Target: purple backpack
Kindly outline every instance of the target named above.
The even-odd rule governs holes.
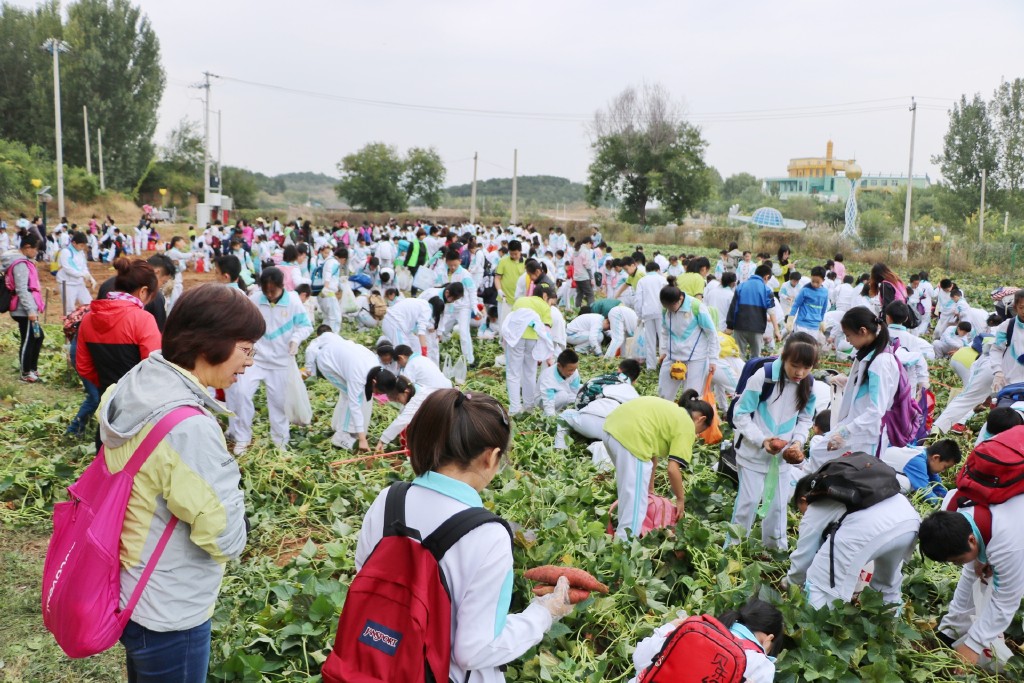
[[[924,423],[924,414],[919,403],[914,399],[913,392],[904,366],[895,355],[895,351],[901,347],[898,339],[894,339],[890,348],[882,353],[892,353],[899,369],[899,378],[897,390],[892,406],[884,415],[881,424],[885,427],[891,446],[904,447],[914,443],[919,437]]]

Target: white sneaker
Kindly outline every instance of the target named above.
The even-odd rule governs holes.
[[[232,449],[232,453],[236,456],[240,456],[244,454],[250,445],[250,443],[246,442],[244,443],[240,442],[236,442]]]
[[[347,450],[351,450],[356,443],[356,438],[348,433],[338,431],[331,437],[331,442],[335,447]]]

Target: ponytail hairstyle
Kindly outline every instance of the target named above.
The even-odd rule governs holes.
[[[498,401],[486,394],[476,392],[464,393],[456,389],[439,389],[426,398],[408,426],[407,439],[412,467],[417,476],[451,464],[466,470],[485,449],[500,448],[506,454],[510,443],[511,432],[507,413]]]
[[[682,393],[678,401],[678,405],[686,410],[688,414],[697,413],[703,416],[706,420],[706,425],[710,426],[714,416],[714,409],[709,403],[701,399],[697,391],[692,389],[688,389]]]
[[[378,391],[387,395],[390,400],[396,400],[397,396],[409,391],[411,397],[415,396],[416,392],[415,384],[403,375],[396,376],[389,372],[387,373],[395,379],[386,379],[383,383],[379,378],[377,384]]]
[[[788,336],[780,356],[783,362],[789,362],[802,367],[814,368],[818,360],[819,348],[818,344],[812,336],[804,332],[794,332]],[[797,386],[797,412],[803,411],[807,405],[813,392],[814,377],[809,373]],[[785,369],[780,373],[779,394],[781,395],[784,389],[786,380]]]
[[[872,363],[890,344],[890,336],[885,322],[874,314],[872,310],[864,306],[860,306],[849,309],[840,321],[844,333],[855,332],[864,328],[877,336],[873,344],[857,351],[857,359],[862,360],[870,354],[874,354],[865,369],[865,374]]]
[[[129,259],[123,256],[114,260],[112,265],[117,272],[114,289],[119,292],[132,293],[137,292],[144,287],[148,288],[149,299],[158,291],[158,280],[153,266],[143,259]]]
[[[441,297],[436,296],[431,298],[428,302],[432,310],[432,316],[434,329],[437,329],[446,304]]]
[[[758,598],[751,598],[748,602],[737,610],[730,610],[719,616],[718,620],[728,629],[738,622],[754,633],[760,632],[773,637],[771,650],[765,653],[770,656],[777,655],[781,649],[784,632],[784,622],[782,613],[774,606]]]
[[[388,386],[393,386],[396,377],[393,373],[381,366],[375,366],[368,372],[364,387],[364,395],[366,400],[371,400],[375,392],[385,393]]]

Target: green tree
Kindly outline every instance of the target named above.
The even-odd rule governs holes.
[[[969,102],[965,95],[955,104],[949,115],[949,125],[944,138],[943,152],[931,160],[939,166],[944,179],[938,201],[941,217],[953,226],[963,227],[965,218],[978,209],[981,175],[983,168],[990,179],[997,167],[998,153],[995,132],[986,104],[978,93]]]
[[[641,89],[627,88],[610,102],[607,108],[596,113],[592,127],[594,159],[588,168],[587,201],[595,206],[603,201],[614,200],[620,202],[620,219],[646,224],[648,203],[659,201],[672,218],[679,219],[709,195],[711,184],[703,156],[707,143],[702,137],[699,128],[685,121],[678,106],[673,103],[665,89],[657,85],[645,85]]]
[[[159,155],[160,161],[167,163],[175,171],[198,176],[198,181],[202,182],[202,177],[204,158],[204,141],[199,122],[185,117],[168,135],[167,142],[160,150]]]
[[[762,184],[754,175],[744,172],[729,176],[724,182],[722,197],[728,201],[733,202],[737,199],[749,188],[756,188],[760,193]]]
[[[246,169],[228,166],[224,166],[222,179],[223,193],[231,197],[236,209],[256,208],[258,204],[259,185],[256,174]]]
[[[990,105],[990,114],[994,128],[999,166],[994,176],[999,193],[995,203],[1019,216],[1024,208],[1024,79],[1018,78],[1011,81],[1004,81],[996,90]]]
[[[50,185],[55,171],[53,163],[39,147],[28,148],[19,142],[0,139],[0,206],[10,206],[31,198],[35,191],[31,184],[31,179],[40,179],[44,185]]]
[[[375,142],[366,145],[358,151],[344,157],[337,167],[341,175],[341,180],[335,187],[338,196],[348,202],[352,207],[368,211],[393,212],[405,211],[408,204],[408,197],[402,186],[405,165],[396,148],[381,142]]]
[[[402,182],[402,189],[409,198],[416,198],[432,209],[436,209],[441,203],[446,172],[443,162],[436,149],[414,147],[407,152],[404,164],[404,174]]]

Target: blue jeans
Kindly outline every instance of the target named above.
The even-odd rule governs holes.
[[[148,629],[132,621],[129,622],[120,640],[125,647],[128,678],[128,683],[206,683],[211,643],[211,619],[200,625],[184,631],[159,632]]]
[[[99,406],[100,394],[98,387],[90,381],[80,375],[86,395],[76,416],[67,429],[65,433],[76,436],[82,436],[85,432],[86,425]],[[76,365],[76,354],[77,340],[72,340],[70,353],[72,366]]]

